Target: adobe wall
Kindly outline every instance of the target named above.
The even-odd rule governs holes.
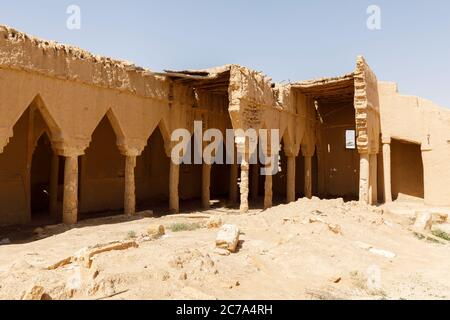
[[[384,82],[380,82],[379,85],[381,112],[381,123],[383,136],[385,140],[392,138],[421,144],[424,178],[425,202],[431,205],[441,205],[446,206],[450,205],[450,171],[445,169],[448,167],[450,156],[450,111],[435,105],[430,101],[420,98],[412,96],[399,95],[396,83]],[[398,170],[395,166],[391,171]]]

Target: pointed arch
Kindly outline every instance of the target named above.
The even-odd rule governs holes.
[[[40,94],[38,94],[33,100],[31,104],[35,103],[35,104],[41,115],[49,130],[50,134],[49,136],[52,140],[61,136],[61,129],[52,115],[44,100]]]
[[[97,125],[96,129],[100,123],[103,119],[105,117],[108,119],[114,132],[116,136],[117,141],[117,145],[123,145],[124,142],[126,137],[123,129],[119,119],[112,108],[108,109],[105,115],[100,121]]]
[[[38,111],[43,120],[46,127],[45,131],[46,131],[49,138],[52,144],[56,141],[60,140],[62,134],[61,129],[52,115],[44,100],[40,94],[36,94],[32,100],[28,104],[26,108],[21,112],[16,115],[14,122],[11,127],[6,130],[8,136],[5,141],[4,146],[0,147],[0,151],[9,144],[10,140],[14,133],[14,128],[15,126],[26,112],[30,110],[34,110]],[[42,136],[42,132],[37,134],[36,141]]]

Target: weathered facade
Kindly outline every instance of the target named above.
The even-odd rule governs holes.
[[[200,198],[203,208],[209,208],[211,198],[226,199],[231,205],[237,204],[244,213],[261,195],[265,207],[271,207],[275,198],[290,202],[300,197],[342,197],[374,204],[394,199],[401,193],[423,198],[431,205],[450,205],[450,112],[420,98],[398,95],[395,84],[379,82],[362,57],[358,57],[355,71],[342,77],[278,85],[261,73],[236,65],[197,71],[169,71],[157,74],[125,62],[96,56],[79,49],[36,39],[6,27],[0,27],[0,225],[25,224],[48,213],[50,218],[72,224],[91,213],[118,211],[133,214],[137,209],[165,206],[172,212],[180,212],[183,200]],[[203,122],[203,129],[216,128],[225,133],[226,129],[278,129],[280,133],[281,155],[281,172],[274,176],[260,176],[257,165],[249,163],[248,143],[245,136],[236,138],[236,147],[244,156],[241,164],[197,165],[174,164],[170,158],[174,144],[171,140],[173,129],[184,128],[193,134],[196,120]],[[348,138],[353,132],[356,138],[354,146]]]

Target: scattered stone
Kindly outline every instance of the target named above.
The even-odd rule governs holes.
[[[432,208],[431,210],[430,208],[431,215],[432,213],[433,222],[440,223],[446,223],[450,214],[450,209],[438,208]]]
[[[94,256],[102,253],[112,251],[127,250],[131,248],[138,248],[139,246],[136,241],[126,241],[114,242],[107,244],[103,244],[90,247],[82,249],[74,255],[75,261],[79,261],[84,262],[84,265],[88,268],[90,268],[92,264],[92,260]]]
[[[222,256],[229,256],[231,254],[229,250],[225,249],[217,248],[214,251],[214,253]]]
[[[382,215],[384,214],[384,210],[381,208],[376,207],[372,207],[371,210],[373,213],[377,214]]]
[[[232,281],[230,282],[224,282],[222,283],[222,287],[226,289],[232,289],[236,287],[239,287],[240,286],[240,282],[238,281]]]
[[[318,215],[324,215],[324,213],[322,211],[318,210],[315,210],[311,211],[311,214]]]
[[[147,230],[148,235],[153,239],[156,239],[161,237],[165,235],[165,229],[163,225],[152,224],[154,225],[150,225]]]
[[[5,238],[0,241],[0,245],[7,245],[11,243],[10,239],[9,238]]]
[[[35,229],[34,229],[33,233],[37,235],[39,235],[45,232],[45,230],[43,228],[39,227]]]
[[[362,242],[357,241],[353,243],[355,244],[355,245],[360,248],[364,250],[369,250],[373,248],[373,246],[369,244]]]
[[[186,272],[182,272],[180,275],[179,279],[182,281],[186,281],[188,277]]]
[[[113,242],[106,244],[99,244],[94,246],[88,247],[82,249],[77,252],[72,256],[59,261],[51,265],[46,268],[48,270],[54,270],[72,263],[80,263],[87,268],[91,268],[94,256],[105,252],[122,250],[126,250],[132,248],[137,248],[139,247],[138,243],[134,240],[128,241],[121,241]]]
[[[320,218],[313,217],[309,219],[309,223],[325,223],[325,221],[324,220]]]
[[[45,294],[45,289],[41,286],[39,286],[35,285],[26,292],[25,293],[22,299],[23,300],[37,301],[38,300],[45,300],[43,299],[47,296],[49,296]]]
[[[46,268],[48,270],[55,270],[59,268],[67,265],[71,263],[72,261],[72,257],[68,257],[55,263],[51,265]]]
[[[239,241],[239,229],[234,225],[224,225],[220,230],[217,236],[216,241],[216,246],[217,248],[226,249],[232,253],[236,252]]]
[[[210,229],[216,229],[222,227],[223,223],[222,219],[218,216],[214,216],[210,217],[207,223],[207,228]]]
[[[140,212],[137,214],[144,217],[152,217],[154,216],[154,212],[151,210],[148,210]]]
[[[62,224],[58,224],[56,225],[51,225],[45,226],[44,230],[45,229],[47,231],[52,231],[56,229],[64,227],[64,225]]]
[[[331,282],[335,284],[337,284],[341,282],[342,278],[343,277],[334,277],[330,279],[330,283]]]
[[[392,252],[380,249],[375,248],[371,248],[370,250],[369,248],[369,252],[371,252],[371,253],[385,257],[389,259],[392,259],[396,257],[396,254]]]
[[[329,230],[336,234],[342,234],[342,230],[340,226],[335,224],[328,224],[328,226]]]
[[[387,213],[397,216],[409,218],[414,218],[415,214],[415,210],[410,208],[398,207],[387,207],[386,209]]]
[[[434,231],[438,231],[443,232],[449,235],[450,235],[450,223],[446,223],[442,224],[438,224],[433,226],[432,229]]]
[[[394,225],[392,222],[385,220],[383,222],[386,226],[391,227],[395,226]]]
[[[166,271],[164,271],[161,275],[161,281],[168,281],[170,278],[170,274]]]
[[[424,230],[431,231],[432,225],[432,214],[428,211],[417,211],[416,214],[416,219],[413,228],[415,230],[421,231]]]

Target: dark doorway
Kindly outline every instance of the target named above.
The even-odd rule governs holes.
[[[145,148],[141,156],[137,158],[137,164],[135,172],[136,178],[136,193],[138,210],[145,210],[150,209],[160,211],[167,211],[169,199],[169,183],[170,159],[167,155],[165,149],[165,144],[163,136],[159,127],[157,127],[149,139]]]
[[[50,179],[51,161],[53,153],[49,138],[45,132],[39,139],[33,154],[32,159],[30,183],[31,189],[31,212],[32,220],[49,216],[49,193]]]
[[[393,139],[391,143],[391,161],[392,189],[393,200],[397,200],[399,197],[406,196],[424,199],[424,174],[421,147],[421,145]]]

